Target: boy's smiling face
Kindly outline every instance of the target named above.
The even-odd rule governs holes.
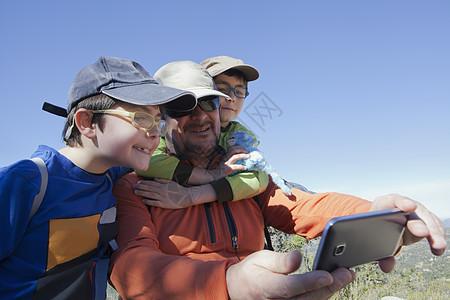
[[[97,127],[96,138],[95,142],[106,164],[112,166],[122,166],[132,168],[138,170],[147,170],[151,156],[159,143],[159,134],[156,126],[147,132],[132,125],[131,118],[112,114],[105,114],[105,119],[103,131]],[[142,111],[154,116],[156,121],[160,120],[161,116],[159,106],[143,106],[128,104],[124,103],[114,109],[131,112]]]
[[[227,99],[223,97],[220,97],[221,104],[220,107],[220,117],[221,127],[226,127],[230,121],[236,119],[239,115],[243,107],[245,99],[239,98],[238,99],[232,90],[228,95],[232,99]],[[246,83],[241,79],[235,76],[229,76],[222,73],[213,78],[216,84],[223,83],[228,84],[231,88],[242,87],[246,88]]]

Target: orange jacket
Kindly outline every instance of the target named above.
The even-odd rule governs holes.
[[[110,266],[110,280],[123,298],[162,299],[228,299],[225,275],[227,268],[255,251],[262,250],[264,246],[263,223],[288,233],[296,233],[311,239],[321,233],[327,221],[333,217],[368,211],[371,203],[356,197],[334,193],[309,194],[292,188],[293,196],[288,198],[271,181],[265,192],[258,196],[261,208],[253,199],[231,202],[203,204],[184,209],[172,210],[153,207],[149,209],[142,202],[142,198],[134,194],[133,185],[140,179],[134,172],[123,177],[117,181],[114,190],[118,203],[117,217],[119,222],[118,249],[113,255]]]

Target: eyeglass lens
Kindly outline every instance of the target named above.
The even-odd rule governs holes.
[[[215,98],[210,97],[206,97],[198,100],[198,105],[203,111],[207,112],[211,112],[219,109],[220,104],[220,100],[219,97],[213,97]]]
[[[146,113],[142,112],[135,112],[133,120],[137,125],[143,128],[151,128],[154,124],[155,120],[154,117]]]
[[[131,118],[131,121],[134,126],[148,131],[152,129],[155,125],[156,126],[160,134],[164,132],[166,126],[165,121],[161,120],[156,122],[155,117],[145,112],[138,111],[136,112],[131,112],[116,110],[111,110],[107,109],[105,110],[93,110],[90,112],[96,113],[100,113],[118,115],[129,117]]]
[[[213,96],[215,97],[206,97],[198,99],[198,105],[203,111],[207,112],[211,112],[219,109],[220,105],[220,101],[219,97]],[[172,118],[178,118],[186,116],[192,113],[192,110],[188,111],[179,111],[167,109],[165,109],[165,114]]]
[[[218,91],[219,91],[227,95],[229,95],[231,91],[233,91],[235,96],[239,98],[245,98],[247,95],[248,97],[248,92],[246,88],[238,86],[234,88],[233,88],[229,85],[225,83],[217,83],[216,86]]]

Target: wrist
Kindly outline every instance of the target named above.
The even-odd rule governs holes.
[[[194,167],[188,181],[189,184],[194,185],[198,185],[207,184],[215,180],[215,176],[217,176],[214,170],[208,170],[196,167]]]
[[[217,195],[213,187],[209,184],[204,184],[206,185],[196,186],[190,187],[186,194],[189,194],[190,198],[190,202],[191,206],[211,202],[213,202],[217,200]]]

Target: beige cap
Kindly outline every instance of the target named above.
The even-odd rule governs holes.
[[[192,61],[176,61],[167,64],[160,68],[154,75],[155,79],[162,83],[164,85],[170,87],[193,92],[198,99],[207,96],[221,96],[226,98],[230,97],[216,90],[215,89],[214,80],[204,67]]]
[[[250,65],[244,64],[244,62],[240,59],[233,58],[228,56],[218,56],[214,57],[208,58],[199,63],[210,73],[212,77],[214,77],[228,70],[232,69],[236,69],[242,72],[246,77],[248,81],[253,81],[259,78],[259,73],[256,68]]]

